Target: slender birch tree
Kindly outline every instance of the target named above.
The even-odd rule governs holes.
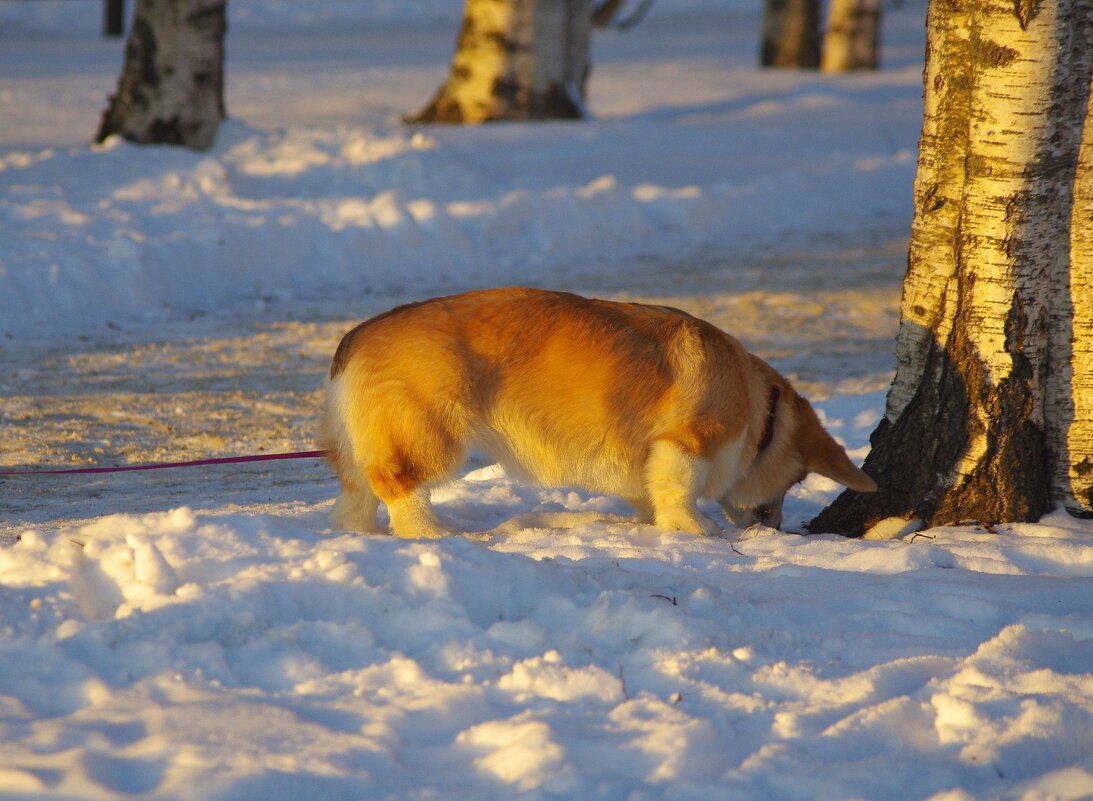
[[[839,72],[876,69],[878,64],[879,36],[881,12],[879,0],[831,0],[828,15],[827,29],[824,35],[820,69],[825,72]]]
[[[416,122],[473,123],[501,120],[576,118],[583,116],[586,80],[590,69],[589,48],[593,16],[591,0],[466,0],[462,25],[448,78],[428,105],[410,119]]]
[[[764,67],[817,68],[820,61],[819,0],[765,0],[761,38],[760,65]]]
[[[1074,515],[1093,516],[1093,113],[1090,102],[1093,73],[1093,0],[931,0],[928,13],[924,119],[915,187],[915,215],[901,307],[896,374],[864,468],[882,487],[875,495],[843,494],[809,525],[812,530],[860,535],[880,521],[919,520],[925,525],[1036,520],[1060,500]]]
[[[117,89],[102,117],[96,142],[118,133],[130,141],[145,144],[174,144],[201,150],[210,146],[225,115],[223,96],[224,37],[226,29],[225,0],[137,0],[123,66]]]

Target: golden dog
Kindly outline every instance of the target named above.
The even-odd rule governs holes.
[[[512,474],[543,485],[572,486],[623,497],[635,507],[642,520],[663,529],[709,534],[718,526],[696,508],[697,498],[718,499],[735,526],[751,522],[756,513],[777,527],[785,490],[814,471],[860,492],[874,491],[877,484],[858,469],[822,426],[812,408],[781,375],[715,326],[670,307],[589,299],[566,293],[518,288],[470,292],[401,306],[363,322],[343,337],[331,365],[321,439],[343,487],[332,516],[335,526],[350,530],[376,532],[379,499],[386,503],[394,533],[401,537],[435,537],[448,533],[435,518],[429,488],[452,477],[472,446],[492,456]]]

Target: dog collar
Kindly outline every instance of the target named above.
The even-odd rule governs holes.
[[[781,393],[780,387],[776,384],[771,384],[768,402],[768,406],[764,429],[757,448],[757,454],[762,452],[771,444],[774,433],[774,426],[776,414],[776,409]]]

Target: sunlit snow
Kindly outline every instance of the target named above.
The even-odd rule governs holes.
[[[870,541],[806,535],[802,525],[839,491],[814,475],[787,497],[784,532],[758,527],[704,539],[638,525],[621,499],[525,485],[475,459],[460,479],[434,492],[439,516],[466,535],[425,542],[331,532],[327,518],[338,484],[323,462],[305,461],[77,478],[0,476],[0,798],[565,800],[1074,799],[1093,798],[1093,523],[1054,513],[1038,524],[915,530],[895,522]],[[921,109],[924,2],[887,3],[882,71],[853,77],[756,70],[758,3],[662,0],[631,34],[597,33],[587,122],[410,129],[398,117],[423,106],[446,74],[459,20],[459,0],[369,2],[232,0],[227,52],[227,122],[208,153],[88,142],[119,71],[124,42],[99,38],[99,2],[0,3],[0,468],[144,462],[311,448],[322,379],[340,335],[357,320],[408,299],[492,284],[530,284],[681,306],[726,328],[796,381],[855,459],[863,459],[890,380]]]

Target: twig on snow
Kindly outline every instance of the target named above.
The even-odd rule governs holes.
[[[696,689],[690,689],[692,690],[678,691],[672,693],[669,697],[669,701],[674,705],[680,705],[687,697],[700,694],[700,690]]]

